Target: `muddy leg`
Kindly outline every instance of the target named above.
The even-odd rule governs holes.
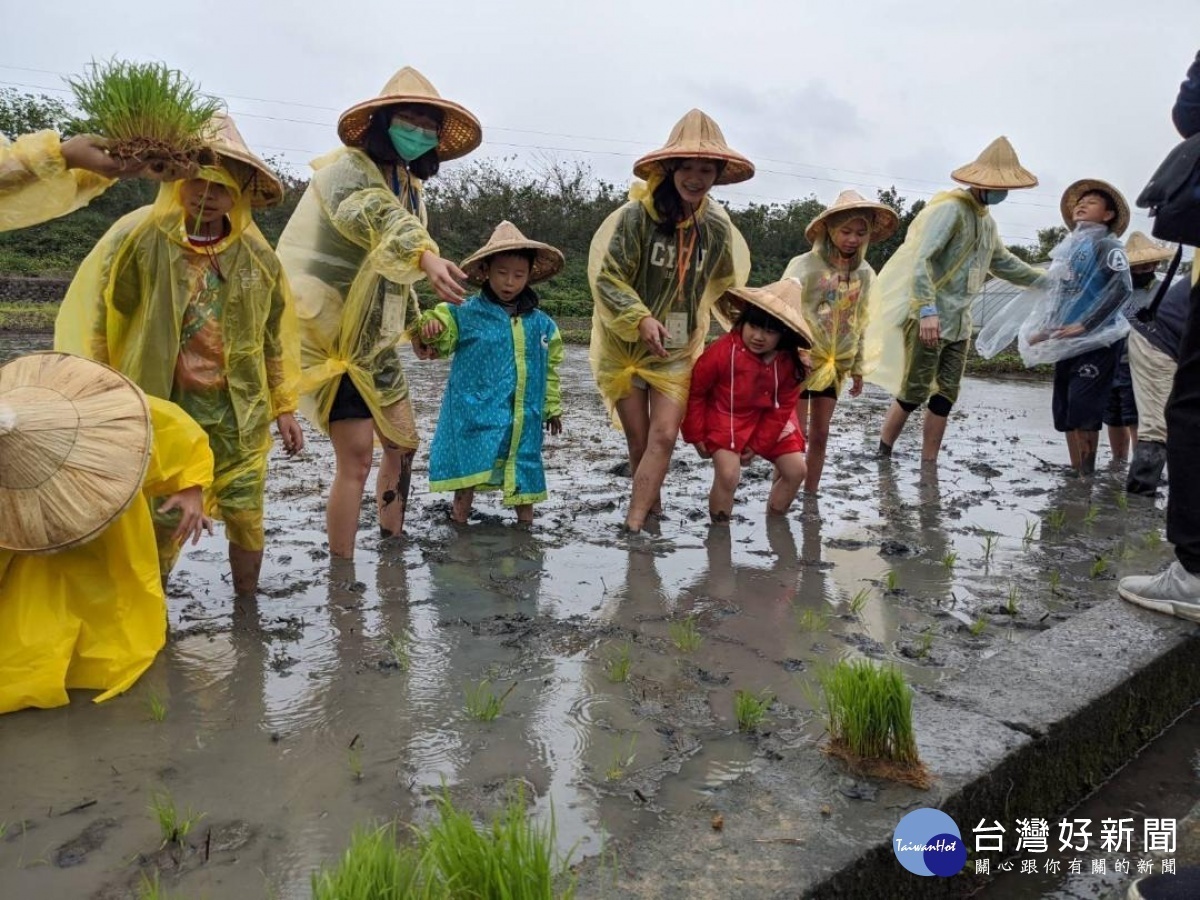
[[[534,504],[520,504],[516,506],[517,520],[519,524],[526,525],[532,525],[534,518]]]
[[[634,475],[633,490],[625,527],[634,532],[640,531],[650,510],[657,502],[661,511],[660,492],[669,468],[680,425],[685,411],[684,407],[656,391],[649,391],[650,424],[645,453]]]
[[[402,535],[411,483],[412,464],[415,451],[385,442],[377,486],[377,501],[380,530],[383,537]]]
[[[836,403],[836,399],[825,397],[814,397],[811,402],[803,401],[811,410],[811,420],[808,425],[807,438],[807,472],[804,483],[805,490],[809,493],[817,493],[823,470],[829,433],[829,426]]]
[[[1068,448],[1070,463],[1072,469],[1077,473],[1080,471],[1080,459],[1078,441],[1078,432],[1074,430],[1065,432],[1065,436]]]
[[[1099,440],[1099,431],[1086,431],[1080,430],[1075,432],[1076,436],[1076,444],[1079,455],[1079,475],[1088,476],[1094,474]]]
[[[331,556],[344,558],[353,558],[362,497],[373,462],[374,437],[373,422],[369,419],[349,419],[331,423],[330,434],[335,452],[335,474],[326,509],[327,535]]]
[[[926,409],[923,426],[922,462],[936,462],[939,456],[948,420],[946,416],[938,415]]]
[[[776,471],[778,476],[773,484],[768,499],[767,510],[768,516],[780,516],[786,514],[806,477],[806,463],[804,455],[800,453],[788,453],[775,460]]]
[[[1130,443],[1130,429],[1125,426],[1107,426],[1107,433],[1112,457],[1114,462],[1125,462],[1128,458]]]
[[[473,488],[463,488],[455,491],[452,504],[451,519],[458,524],[466,524],[472,511],[473,501],[475,492]]]
[[[736,488],[740,482],[741,462],[739,455],[731,451],[721,449],[714,452],[712,458],[714,468],[713,481],[709,496],[710,519],[715,524],[727,523],[731,516]]]
[[[228,553],[234,588],[236,596],[246,598],[254,596],[257,592],[263,557],[263,550],[254,551],[245,549],[230,541]]]
[[[896,399],[892,404],[887,413],[881,431],[880,440],[881,448],[886,448],[887,453],[889,454],[910,416],[910,411],[904,409]]]

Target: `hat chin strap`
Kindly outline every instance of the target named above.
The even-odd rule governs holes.
[[[17,422],[17,417],[16,410],[5,404],[0,404],[0,436],[4,436],[15,430]]]

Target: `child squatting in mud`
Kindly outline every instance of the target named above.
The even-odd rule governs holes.
[[[805,442],[795,411],[807,373],[799,351],[811,347],[811,337],[801,309],[802,286],[795,280],[787,279],[762,288],[733,288],[719,300],[736,322],[732,330],[707,348],[693,368],[686,415],[682,425],[683,440],[694,445],[701,457],[713,459],[714,476],[708,502],[713,524],[728,523],[742,467],[759,455],[775,464],[775,479],[768,498],[768,515],[785,515],[806,477]]]
[[[529,240],[507,220],[497,227],[486,245],[462,263],[462,270],[482,289],[459,306],[443,303],[422,315],[413,329],[413,337],[442,357],[454,356],[430,455],[430,488],[434,491],[454,491],[451,518],[457,523],[467,523],[477,488],[502,490],[504,505],[516,507],[518,522],[524,526],[533,522],[533,505],[548,497],[542,459],[543,428],[555,435],[561,433],[561,396],[558,369],[565,355],[562,338],[554,321],[538,308],[539,298],[529,285],[553,276],[564,266],[561,252],[546,244]]]

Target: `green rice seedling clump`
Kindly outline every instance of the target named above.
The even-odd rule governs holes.
[[[455,898],[510,898],[514,900],[553,900],[556,896],[554,886],[570,859],[556,866],[556,832],[553,814],[547,826],[538,826],[526,813],[523,791],[518,791],[487,828],[477,829],[470,815],[455,808],[448,796],[443,795],[438,802],[438,819],[430,828],[424,842],[426,856]],[[575,894],[571,883],[560,896],[568,900]]]
[[[695,616],[689,616],[681,621],[672,623],[669,628],[671,640],[680,651],[687,653],[692,652],[699,648],[704,639],[698,629]]]
[[[606,675],[612,683],[623,683],[627,681],[631,670],[632,656],[632,645],[630,641],[626,641],[612,650],[604,659],[603,665]]]
[[[145,162],[159,162],[190,167],[201,159],[206,129],[212,117],[223,108],[220,100],[203,94],[185,74],[160,63],[139,63],[113,59],[106,63],[93,62],[85,75],[67,80],[82,115],[74,125],[79,130],[98,134],[112,141],[109,151],[114,157]]]
[[[910,764],[919,762],[912,720],[912,692],[899,671],[894,666],[877,666],[869,660],[860,659],[851,661],[843,660],[820,675],[828,731],[833,741],[860,759],[881,759]]]
[[[489,680],[485,679],[477,684],[468,685],[465,691],[465,710],[471,718],[481,721],[491,721],[497,718],[501,713],[508,697],[518,685],[515,681],[502,695],[497,695],[492,688]]]
[[[770,690],[765,690],[756,695],[748,691],[738,689],[735,693],[734,700],[734,709],[739,731],[750,733],[756,731],[775,699],[774,695]]]
[[[338,863],[314,873],[311,880],[313,900],[406,900],[410,898],[450,898],[450,891],[438,880],[430,877],[422,849],[418,846],[397,844],[396,825],[391,824],[378,828],[360,828],[354,833],[349,846]]]

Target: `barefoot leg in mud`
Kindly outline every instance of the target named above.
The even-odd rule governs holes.
[[[459,524],[466,524],[471,514],[475,492],[473,488],[462,488],[454,492],[450,519]]]
[[[402,533],[410,490],[412,465],[415,451],[384,442],[383,459],[380,466],[377,488],[377,501],[380,530],[384,536],[397,536]]]

